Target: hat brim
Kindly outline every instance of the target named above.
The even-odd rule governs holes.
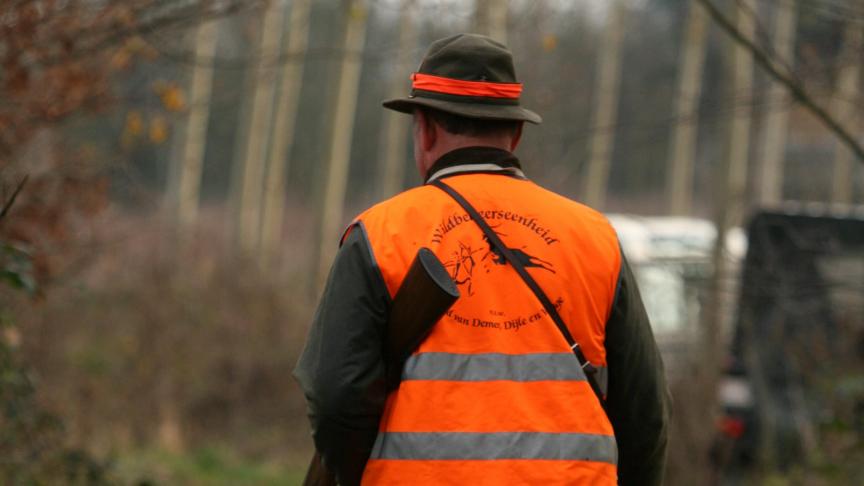
[[[502,120],[523,121],[539,125],[543,120],[537,113],[519,106],[509,105],[497,105],[457,102],[421,97],[412,97],[408,98],[399,98],[387,100],[381,104],[386,108],[411,115],[416,107],[423,106],[470,118],[494,120]]]

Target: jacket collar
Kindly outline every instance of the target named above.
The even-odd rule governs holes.
[[[474,173],[498,173],[524,179],[526,175],[522,172],[520,163],[517,157],[509,151],[493,147],[476,146],[460,148],[445,154],[436,161],[428,171],[425,184],[441,178],[459,174]]]

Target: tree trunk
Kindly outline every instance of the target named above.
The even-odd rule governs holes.
[[[864,27],[858,22],[850,19],[845,28],[843,54],[840,60],[841,65],[837,79],[837,84],[832,105],[832,110],[838,122],[845,125],[850,133],[860,133],[861,115],[860,104],[861,100],[859,87],[860,79],[860,56]],[[854,177],[853,172],[853,154],[844,146],[837,144],[834,163],[834,173],[831,197],[831,202],[848,204],[853,202]]]
[[[583,193],[587,204],[602,211],[606,202],[607,190],[618,105],[619,85],[619,78],[625,9],[621,0],[616,0],[609,8],[607,25],[603,35],[594,93],[595,105],[593,111],[591,127],[592,133],[590,142],[587,172]]]
[[[725,156],[717,169],[715,178],[716,186],[714,202],[715,222],[717,232],[712,256],[714,271],[712,279],[712,297],[709,304],[703,341],[702,367],[699,371],[700,394],[707,398],[708,409],[703,412],[711,413],[717,386],[725,349],[722,337],[723,323],[728,314],[729,282],[733,281],[725,243],[731,227],[741,224],[745,194],[751,120],[751,100],[754,74],[752,52],[736,43],[731,45],[731,63],[729,96],[734,104],[734,111],[729,123],[729,138]],[[755,31],[754,0],[743,0],[734,6],[736,27],[746,39],[753,40]],[[709,431],[704,438],[704,452],[701,456],[706,458],[711,437]]]
[[[403,187],[406,151],[409,137],[408,129],[411,124],[411,119],[405,115],[391,110],[385,110],[386,126],[383,137],[382,146],[384,152],[380,172],[379,198],[383,199],[391,196],[401,191]],[[398,50],[395,67],[395,76],[391,79],[388,99],[404,96],[408,85],[408,75],[412,61],[412,52],[417,43],[417,35],[414,23],[413,10],[414,0],[403,0],[402,7],[398,43]]]
[[[367,12],[361,0],[350,0],[347,9],[347,23],[344,39],[344,53],[341,65],[330,146],[330,152],[326,167],[323,203],[321,207],[321,222],[318,248],[320,252],[315,282],[317,288],[321,288],[336,251],[339,235],[343,221],[343,207],[346,193],[350,154],[362,62],[362,53],[365,40]]]
[[[475,0],[474,27],[474,31],[480,34],[486,35],[498,41],[506,44],[507,36],[508,0]]]
[[[702,94],[702,69],[705,63],[705,43],[708,17],[698,4],[690,3],[686,29],[684,36],[684,44],[681,49],[681,71],[678,76],[678,96],[675,101],[675,126],[669,151],[669,167],[667,177],[667,183],[669,199],[669,213],[684,216],[691,214],[693,203],[693,169],[696,157],[696,134],[699,124],[699,99]]]
[[[721,325],[720,306],[723,296],[722,284],[726,279],[727,268],[724,242],[730,228],[742,223],[748,161],[751,118],[751,101],[753,82],[753,66],[752,55],[747,49],[736,44],[732,48],[731,82],[730,92],[734,98],[735,110],[730,121],[729,138],[726,155],[718,171],[715,208],[717,233],[714,255],[715,280],[714,289],[713,315],[706,333],[705,354],[710,369],[714,370],[719,362],[721,345],[720,338]],[[735,7],[737,28],[749,39],[753,39],[755,31],[754,0],[744,0]]]
[[[284,62],[281,74],[281,82],[276,103],[276,112],[272,132],[272,141],[268,160],[264,191],[264,207],[260,232],[260,250],[261,262],[266,268],[276,254],[282,233],[285,198],[285,179],[289,163],[289,150],[293,141],[306,52],[308,41],[310,10],[310,0],[294,0],[291,5],[291,10],[289,30],[283,41],[283,54],[289,56]]]
[[[752,98],[754,71],[752,53],[745,48],[734,45],[732,57],[732,77],[731,90],[734,106],[734,111],[730,124],[730,136],[727,154],[727,171],[725,195],[720,203],[726,216],[721,222],[721,229],[724,233],[728,228],[743,223],[750,144],[750,137],[752,113]],[[738,28],[747,38],[752,39],[755,34],[755,0],[742,0],[736,10]]]
[[[695,148],[699,117],[699,103],[702,85],[702,73],[704,64],[707,26],[707,16],[702,7],[695,3],[690,3],[684,41],[681,51],[680,69],[675,110],[675,124],[671,143],[669,165],[667,177],[667,188],[669,200],[669,213],[675,215],[690,215],[692,206],[693,176],[696,153]]]
[[[169,452],[176,453],[182,452],[185,448],[185,444],[184,435],[182,431],[180,411],[179,407],[170,384],[170,379],[165,377],[163,383],[160,383],[161,391],[158,401],[157,408],[157,441],[160,447]]]
[[[247,128],[239,146],[238,156],[236,161],[237,173],[241,175],[237,197],[236,236],[241,250],[249,254],[257,249],[260,223],[265,159],[269,143],[275,85],[275,62],[278,56],[283,20],[282,12],[279,8],[277,2],[271,2],[263,14],[262,27],[256,65],[252,69],[252,78],[249,82],[252,105]]]
[[[768,102],[767,112],[765,116],[765,125],[762,133],[760,162],[761,166],[759,198],[760,206],[767,207],[778,205],[782,200],[782,193],[784,172],[783,167],[786,143],[790,96],[787,88],[778,82],[770,81],[766,98]],[[779,70],[789,70],[794,60],[794,48],[796,33],[797,12],[795,1],[775,5],[775,20],[773,44]]]
[[[200,186],[206,145],[213,72],[213,61],[218,34],[217,27],[219,21],[211,21],[199,24],[195,37],[195,61],[190,82],[189,111],[184,130],[184,138],[180,156],[177,161],[180,166],[172,170],[172,177],[176,177],[176,182],[168,184],[176,193],[169,195],[174,208],[174,216],[184,234],[189,231],[196,221],[199,204]]]

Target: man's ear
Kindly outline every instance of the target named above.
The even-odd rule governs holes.
[[[515,131],[510,143],[510,151],[513,152],[516,148],[521,140],[522,132],[524,123],[519,123],[519,124]]]
[[[421,148],[426,152],[430,151],[437,141],[437,126],[428,115],[426,111],[418,108],[417,113],[417,118],[420,137]]]

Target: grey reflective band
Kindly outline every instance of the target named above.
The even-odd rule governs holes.
[[[575,356],[570,352],[562,353],[507,354],[496,353],[480,354],[462,354],[429,352],[410,356],[403,370],[402,380],[490,381],[503,380],[524,382],[553,380],[560,381],[585,381],[586,377]]]
[[[370,459],[413,460],[496,460],[519,459],[589,461],[617,464],[617,448],[614,436],[572,433],[506,432],[484,433],[443,432],[383,432],[378,435]]]

